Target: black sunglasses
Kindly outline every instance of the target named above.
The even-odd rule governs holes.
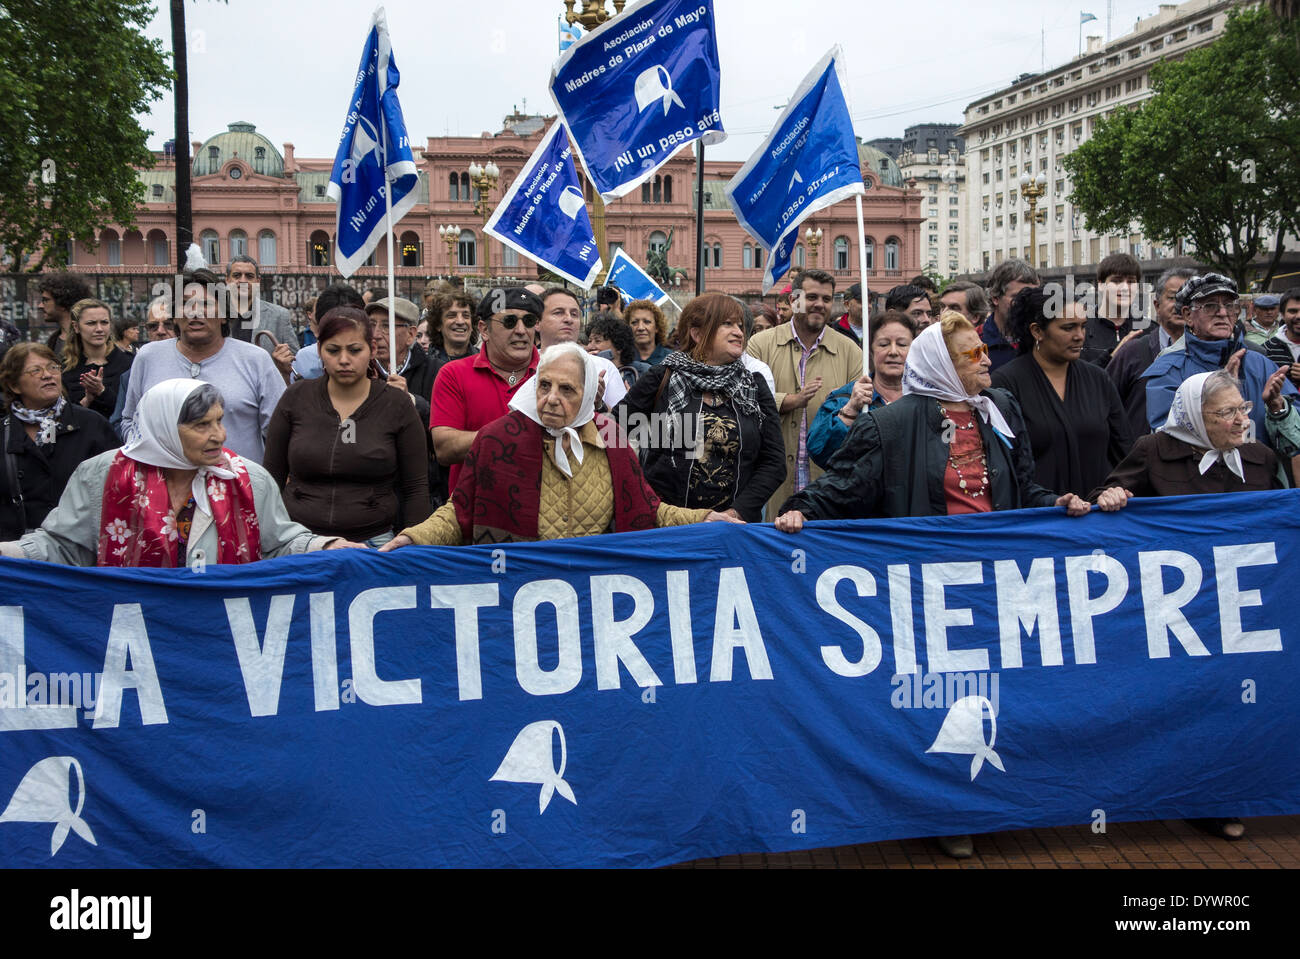
[[[526,314],[523,316],[511,315],[507,315],[503,317],[492,317],[498,322],[507,330],[514,330],[518,322],[522,320],[526,329],[531,329],[535,327],[540,320],[535,314]]]

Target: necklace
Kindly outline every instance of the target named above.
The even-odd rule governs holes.
[[[981,445],[978,455],[973,453],[953,454],[954,444],[949,443],[949,462],[958,479],[958,487],[974,499],[982,497],[988,492],[989,482],[986,455]],[[945,431],[949,428],[964,432],[977,429],[973,416],[967,425],[958,425],[940,405],[944,418],[943,424]],[[977,461],[981,473],[978,487],[974,487],[962,470],[963,465],[973,474]]]
[[[489,364],[495,372],[507,379],[508,385],[513,387],[517,382],[521,373],[525,372],[528,368],[527,364],[518,370],[510,371],[504,369],[498,366],[489,359]]]

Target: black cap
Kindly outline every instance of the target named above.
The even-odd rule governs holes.
[[[1229,293],[1234,296],[1238,295],[1238,289],[1236,284],[1232,279],[1221,274],[1213,273],[1195,276],[1188,280],[1175,296],[1175,301],[1178,306],[1185,308],[1193,301],[1218,293]]]
[[[844,297],[845,301],[851,300],[860,301],[861,299],[861,290],[860,283],[853,283],[844,291]]]
[[[537,295],[522,287],[503,288],[499,287],[488,291],[479,302],[476,313],[476,319],[483,321],[489,320],[495,314],[510,310],[520,310],[540,317],[543,311],[542,302]]]

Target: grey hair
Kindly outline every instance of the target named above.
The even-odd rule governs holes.
[[[987,291],[990,298],[1000,298],[1012,282],[1020,282],[1035,286],[1040,285],[1039,274],[1025,260],[1010,258],[999,263],[988,276],[987,283]]]
[[[572,355],[577,359],[585,374],[586,364],[588,357],[587,351],[578,343],[570,341],[551,345],[540,354],[537,370],[539,374],[545,368],[563,357]]]
[[[1240,394],[1240,381],[1232,375],[1222,370],[1216,370],[1207,377],[1202,386],[1201,396],[1203,408],[1210,401],[1213,396],[1228,389],[1234,389]]]
[[[223,397],[217,387],[209,383],[203,383],[189,395],[182,406],[178,419],[178,426],[188,425],[202,420],[208,413],[214,405],[224,405]]]
[[[247,263],[252,265],[260,279],[261,273],[260,266],[256,260],[247,254],[240,254],[232,256],[227,264],[227,276],[236,263]]]
[[[1176,267],[1167,269],[1160,274],[1156,281],[1155,288],[1157,296],[1163,298],[1165,294],[1164,292],[1167,284],[1173,278],[1180,278],[1187,280],[1198,274],[1196,270],[1190,267]]]

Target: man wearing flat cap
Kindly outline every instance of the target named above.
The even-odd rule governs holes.
[[[1247,309],[1246,332],[1247,340],[1263,347],[1268,339],[1280,334],[1279,315],[1279,295],[1270,293],[1255,294]]]
[[[537,295],[523,288],[498,288],[488,291],[479,303],[476,315],[482,343],[481,352],[452,361],[441,368],[433,386],[430,425],[438,462],[450,467],[449,489],[454,491],[465,459],[479,429],[506,414],[511,398],[536,371],[538,354],[534,344],[536,327],[542,312],[542,304]]]
[[[415,332],[420,318],[418,309],[412,301],[399,297],[386,297],[370,302],[365,309],[375,339],[375,360],[379,372],[391,385],[404,390],[430,404],[432,387],[437,372],[432,361],[415,342]],[[388,340],[388,314],[392,302],[395,322],[395,349],[390,348]]]

